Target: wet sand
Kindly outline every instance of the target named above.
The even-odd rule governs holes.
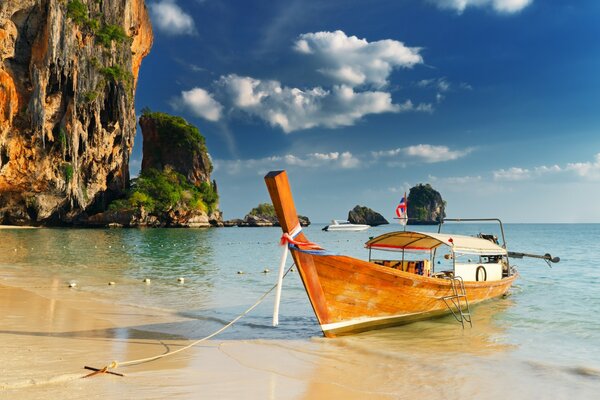
[[[101,367],[113,360],[121,361],[149,357],[179,348],[190,342],[172,335],[190,322],[181,316],[158,310],[118,305],[110,301],[90,298],[88,293],[65,289],[63,282],[55,282],[54,288],[44,288],[42,293],[0,285],[0,351],[3,360],[0,364],[0,397],[15,399],[42,399],[53,398],[88,399],[112,397],[154,399],[172,398],[267,399],[387,399],[408,398],[452,399],[477,398],[500,399],[509,398],[528,399],[551,394],[553,398],[593,398],[599,386],[597,371],[583,371],[590,376],[581,379],[582,372],[568,371],[537,365],[527,365],[510,358],[510,346],[489,342],[490,333],[499,333],[490,320],[494,310],[479,312],[476,322],[478,328],[461,335],[447,335],[448,328],[456,332],[456,326],[442,322],[432,322],[370,334],[334,339],[313,338],[305,340],[213,340],[173,356],[143,364],[116,369],[127,376],[102,375],[80,380],[86,374],[83,365]]]
[[[174,356],[138,365],[118,368],[126,376],[100,375],[85,379],[80,379],[90,372],[83,369],[85,365],[101,367],[113,360],[123,361],[157,355],[189,343],[189,341],[173,338],[167,339],[170,335],[159,331],[177,330],[177,325],[186,323],[185,318],[158,311],[150,313],[145,309],[117,305],[91,299],[81,299],[76,291],[62,290],[62,299],[46,297],[28,290],[0,285],[0,350],[3,360],[0,364],[0,396],[15,399],[80,398],[104,398],[109,395],[124,398],[220,398],[275,399],[288,398],[333,398],[342,397],[347,399],[372,398],[391,398],[384,394],[373,393],[367,388],[353,388],[332,379],[339,372],[335,369],[314,380],[315,356],[320,355],[324,341],[320,339],[299,343],[282,341],[259,340],[247,341],[209,341]]]

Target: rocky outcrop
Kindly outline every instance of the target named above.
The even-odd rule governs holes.
[[[1,0],[0,5],[0,223],[24,225],[72,223],[86,213],[104,209],[110,200],[122,194],[129,184],[129,161],[136,129],[134,97],[138,73],[142,59],[149,52],[152,42],[152,30],[144,0]]]
[[[390,223],[380,214],[367,207],[357,205],[354,209],[350,210],[348,214],[348,222],[355,224],[364,224],[372,226],[376,226]]]
[[[235,226],[240,227],[279,227],[280,225],[278,219],[275,217],[274,219],[268,216],[264,216],[246,215],[244,219],[236,219],[228,220],[223,222],[223,226],[227,227],[231,227]],[[302,227],[308,227],[311,223],[308,217],[304,216],[298,215],[299,222]]]
[[[276,215],[273,205],[267,203],[263,203],[252,209],[243,219],[236,219],[225,221],[223,226],[230,227],[234,226],[243,227],[266,227],[281,226]],[[300,215],[298,215],[299,224],[303,227],[308,227],[311,223],[308,217]]]
[[[140,123],[144,140],[142,170],[125,197],[111,203],[108,211],[92,216],[85,221],[86,225],[99,226],[111,226],[118,225],[126,227],[158,226],[163,227],[200,227],[223,226],[222,215],[218,208],[218,197],[216,181],[211,181],[212,164],[209,158],[204,138],[196,127],[179,117],[160,112],[144,111]]]
[[[446,204],[439,192],[432,188],[430,184],[419,184],[410,189],[407,202],[408,225],[437,225],[441,219],[446,218],[445,209]]]
[[[171,227],[194,228],[204,228],[218,226],[223,226],[222,217],[220,211],[214,211],[210,216],[206,213],[198,213],[181,210],[173,210],[163,215],[156,215],[148,213],[144,208],[137,208],[133,209],[110,210],[90,216],[85,222],[85,225],[89,227],[123,227],[128,228],[151,227]]]

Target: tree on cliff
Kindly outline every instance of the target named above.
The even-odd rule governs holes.
[[[445,211],[446,203],[439,192],[432,188],[430,184],[419,184],[410,189],[408,197],[408,204],[407,211],[409,219],[408,224],[418,225],[429,224],[436,224],[446,216]]]

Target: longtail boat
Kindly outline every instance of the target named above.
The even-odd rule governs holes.
[[[319,324],[326,338],[393,326],[430,318],[451,314],[462,324],[471,322],[469,306],[504,295],[519,275],[509,264],[509,253],[492,238],[482,235],[475,237],[451,234],[403,231],[387,233],[371,239],[366,244],[369,254],[369,261],[334,254],[309,241],[300,227],[286,171],[271,171],[264,178],[283,233],[282,242],[288,246]],[[440,257],[442,248],[446,248],[445,258],[453,266],[450,271],[434,272],[436,257]],[[395,259],[371,259],[371,250],[394,251],[402,256]],[[404,260],[406,251],[422,251],[430,256],[420,261]],[[549,254],[539,256],[511,252],[511,256],[533,256],[557,263]],[[476,260],[464,259],[465,255]]]

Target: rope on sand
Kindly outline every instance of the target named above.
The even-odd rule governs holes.
[[[242,313],[221,328],[207,336],[197,340],[179,349],[162,354],[150,357],[132,360],[122,361],[113,361],[109,364],[101,368],[95,368],[86,366],[83,368],[90,370],[95,371],[81,378],[85,378],[103,373],[107,373],[122,376],[124,375],[109,371],[118,367],[123,367],[140,364],[171,356],[195,346],[200,343],[212,338],[223,332],[249,313],[261,303],[278,285],[277,283],[268,290],[251,306]],[[294,265],[293,263],[285,273],[284,278],[290,271]]]

